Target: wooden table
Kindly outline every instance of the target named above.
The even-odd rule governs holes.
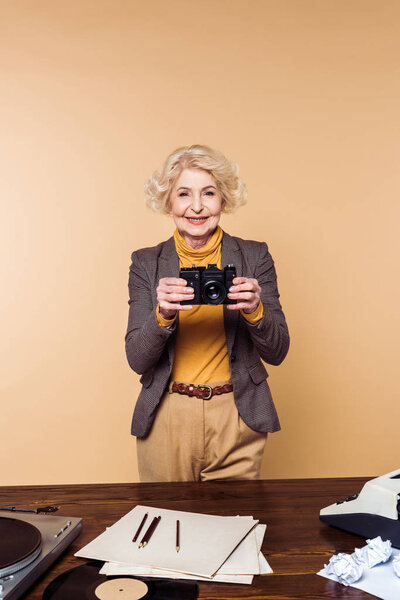
[[[27,600],[40,600],[47,584],[64,571],[85,563],[83,559],[74,558],[74,553],[138,504],[173,509],[222,515],[250,515],[268,525],[262,549],[274,572],[270,575],[254,577],[252,586],[220,583],[199,583],[199,598],[210,600],[225,599],[281,600],[372,599],[370,595],[353,588],[346,587],[316,575],[333,553],[351,551],[365,543],[359,537],[330,527],[319,520],[319,510],[341,498],[359,491],[367,479],[361,478],[339,479],[268,480],[256,481],[227,481],[203,483],[174,483],[79,485],[21,487],[0,487],[0,505],[33,508],[50,504],[60,506],[59,515],[83,517],[83,531],[66,552],[30,590],[23,598]]]

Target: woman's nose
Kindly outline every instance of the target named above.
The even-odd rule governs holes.
[[[201,195],[195,194],[194,194],[192,198],[192,209],[197,213],[201,212],[203,208],[203,205]]]

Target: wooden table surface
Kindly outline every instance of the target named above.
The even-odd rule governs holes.
[[[83,517],[83,531],[67,550],[23,597],[27,600],[40,600],[46,585],[62,572],[87,561],[72,556],[76,551],[99,534],[138,504],[163,508],[222,515],[251,515],[268,526],[262,549],[273,570],[273,574],[255,577],[251,586],[246,585],[199,582],[199,598],[209,600],[232,599],[275,600],[372,599],[371,595],[353,588],[346,587],[316,575],[334,553],[351,551],[365,543],[359,537],[330,527],[319,520],[319,510],[341,498],[360,491],[367,478],[339,479],[268,480],[254,481],[228,481],[201,483],[185,483],[124,484],[6,487],[0,488],[0,505],[33,508],[50,504],[60,506],[59,515]]]

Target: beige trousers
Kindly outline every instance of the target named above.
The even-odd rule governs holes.
[[[206,481],[220,479],[258,479],[260,475],[261,462],[267,434],[255,432],[245,424],[238,413],[232,392],[213,397],[209,400],[205,400],[167,391],[162,398],[156,417],[149,435],[145,439],[137,438],[137,450],[140,482],[173,481]],[[218,382],[212,385],[222,385],[227,382]]]

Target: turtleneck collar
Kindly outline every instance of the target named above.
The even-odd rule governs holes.
[[[218,225],[216,230],[208,241],[207,244],[199,249],[194,249],[189,246],[179,232],[177,228],[174,233],[174,238],[176,250],[180,259],[186,258],[187,259],[193,259],[193,262],[200,260],[212,254],[220,247],[223,235],[223,231]]]

